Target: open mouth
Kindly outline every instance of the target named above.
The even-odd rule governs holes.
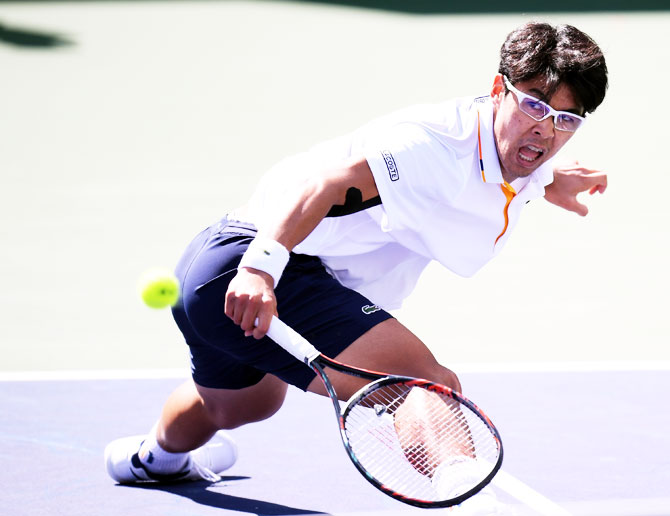
[[[520,148],[518,155],[523,162],[532,163],[536,162],[544,154],[544,150],[542,148],[531,145],[525,145]]]

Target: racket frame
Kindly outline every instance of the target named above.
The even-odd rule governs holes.
[[[321,354],[304,362],[313,369],[322,382],[333,404],[336,416],[338,420],[340,437],[344,447],[351,461],[365,479],[375,487],[389,496],[406,504],[422,508],[432,508],[449,507],[460,504],[480,491],[490,483],[502,466],[503,456],[503,449],[501,437],[497,429],[490,419],[471,401],[449,387],[427,380],[404,376],[390,375],[365,369],[356,368],[342,363]],[[345,430],[345,421],[348,414],[357,403],[371,392],[384,386],[396,383],[401,383],[411,387],[418,387],[444,395],[465,406],[478,417],[491,432],[496,442],[499,452],[497,460],[489,474],[473,488],[456,497],[439,501],[431,501],[408,497],[392,489],[384,484],[362,466],[352,448]],[[323,367],[329,367],[337,371],[373,381],[365,385],[350,397],[342,406],[339,401],[336,391],[324,370]]]
[[[337,418],[341,440],[350,459],[362,475],[374,486],[389,496],[406,504],[423,508],[450,507],[461,503],[483,489],[493,478],[501,467],[503,458],[503,447],[499,432],[489,418],[472,402],[461,394],[446,386],[426,380],[403,376],[391,375],[348,365],[337,361],[322,354],[303,337],[276,317],[274,316],[267,335],[283,348],[312,369],[321,380],[332,402]],[[408,497],[399,493],[380,482],[365,468],[361,465],[352,448],[345,430],[345,422],[346,416],[359,400],[371,391],[392,383],[403,383],[436,392],[447,396],[465,406],[477,416],[491,432],[496,442],[499,452],[496,462],[488,475],[474,487],[458,496],[447,500],[435,501],[424,500]],[[324,370],[325,366],[340,372],[371,381],[356,392],[342,407],[335,389]]]

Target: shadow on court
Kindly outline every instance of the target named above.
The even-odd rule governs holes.
[[[477,2],[466,2],[450,0],[298,0],[298,3],[311,4],[309,3],[326,4],[419,14],[440,14],[515,13],[598,12],[631,11],[665,11],[670,10],[670,0],[639,0],[635,3],[628,0],[563,0],[559,3],[539,2],[528,0],[508,0],[504,2],[497,0],[481,0]],[[119,0],[75,0],[75,3],[112,3]],[[170,0],[137,0],[133,3],[174,3]],[[26,0],[26,3],[54,3],[59,0]],[[228,0],[218,0],[223,4]],[[24,3],[19,0],[14,3]]]
[[[144,484],[117,486],[121,489],[137,489],[155,491],[160,491],[177,495],[189,499],[198,504],[219,509],[225,509],[242,513],[254,514],[258,516],[286,516],[314,514],[326,514],[320,511],[305,510],[261,500],[230,495],[206,489],[213,484],[205,481],[184,484],[164,485]],[[226,483],[250,479],[250,477],[242,476],[223,476],[221,482]]]
[[[638,2],[631,2],[627,0],[564,0],[560,3],[542,2],[535,2],[528,0],[511,0],[504,2],[496,0],[483,0],[476,2],[467,2],[436,0],[307,0],[307,2],[386,10],[418,14],[456,14],[540,12],[579,12],[624,11],[670,10],[670,3],[666,0],[642,0]]]
[[[0,42],[13,46],[18,47],[41,49],[46,49],[72,46],[74,42],[60,34],[24,28],[8,25],[0,21]]]

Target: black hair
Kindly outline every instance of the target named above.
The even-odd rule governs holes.
[[[587,35],[573,26],[567,25],[552,26],[546,23],[530,22],[511,32],[501,47],[499,72],[507,77],[512,84],[539,78],[544,81],[547,98],[551,98],[561,84],[566,84],[571,90],[584,109],[584,113],[591,113],[603,102],[608,85],[607,68],[603,53],[598,45]]]

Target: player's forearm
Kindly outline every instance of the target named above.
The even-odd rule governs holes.
[[[280,203],[273,211],[265,216],[256,236],[250,243],[237,268],[256,275],[263,273],[268,276],[262,278],[262,282],[258,283],[257,279],[248,279],[249,283],[255,282],[254,291],[259,292],[264,289],[264,285],[272,288],[276,287],[290,258],[290,251],[308,235],[324,217],[328,209],[329,199],[333,194],[323,188],[323,182],[308,180],[298,191],[298,195],[294,201]],[[232,299],[226,304],[232,306]]]
[[[267,286],[276,287],[290,258],[290,251],[310,234],[324,218],[334,205],[346,205],[347,193],[352,188],[359,190],[361,199],[370,199],[378,194],[372,173],[366,161],[362,158],[351,162],[342,168],[321,172],[316,172],[292,191],[297,192],[292,199],[281,200],[270,213],[265,213],[262,221],[258,226],[258,233],[245,252],[238,267],[252,273],[263,272],[270,276],[263,279]],[[270,318],[263,316],[258,335],[265,334]],[[248,332],[253,329],[252,322],[247,321],[248,327],[242,326]],[[233,295],[227,302],[227,306],[233,306]],[[234,280],[236,287],[238,282]]]

